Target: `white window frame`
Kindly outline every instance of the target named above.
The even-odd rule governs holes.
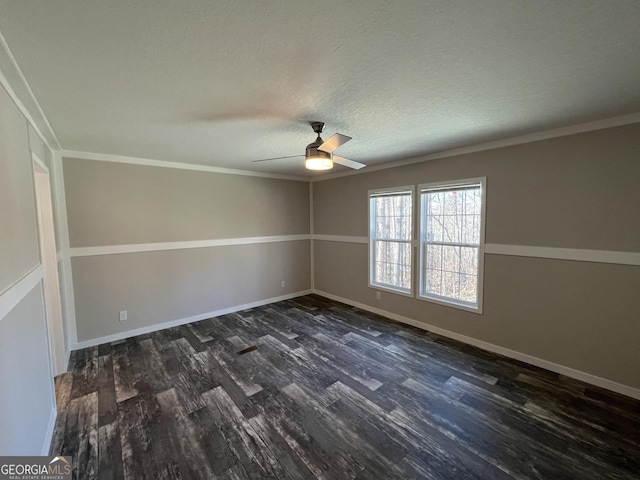
[[[482,315],[483,307],[484,261],[485,251],[486,196],[486,177],[475,178],[429,183],[418,185],[417,194],[419,234],[418,242],[419,242],[418,282],[419,282],[416,298],[422,300],[468,311]],[[462,187],[474,184],[481,184],[481,210],[480,233],[478,251],[477,299],[477,304],[472,304],[454,299],[431,294],[423,294],[424,289],[424,285],[425,240],[426,226],[423,215],[423,203],[422,198],[423,190],[446,187]]]
[[[368,269],[369,287],[376,289],[410,297],[414,297],[415,271],[415,243],[414,239],[416,211],[415,206],[415,185],[380,189],[368,190],[367,202],[369,226],[368,246],[369,256]],[[410,238],[407,242],[410,246],[411,253],[410,258],[411,263],[410,268],[411,280],[409,289],[405,289],[386,284],[376,283],[374,279],[375,267],[375,230],[374,213],[371,207],[371,198],[377,196],[387,194],[399,193],[400,192],[409,192],[411,199],[411,205],[412,213],[411,217]]]

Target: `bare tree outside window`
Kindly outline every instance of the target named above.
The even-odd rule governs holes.
[[[412,250],[411,246],[412,226],[412,191],[399,191],[370,193],[370,217],[371,267],[371,284],[404,292],[411,292],[412,278]]]
[[[420,191],[421,209],[421,281],[420,297],[453,301],[462,305],[477,306],[479,290],[479,261],[483,215],[482,210],[483,186],[481,181],[467,184],[459,184],[430,186],[422,186]]]

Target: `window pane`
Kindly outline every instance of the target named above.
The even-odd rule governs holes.
[[[375,257],[374,270],[374,282],[377,283],[410,290],[411,286],[411,243],[377,240],[374,245],[374,253]]]
[[[443,246],[443,270],[450,272],[460,272],[460,247],[452,246]]]
[[[466,274],[477,275],[478,263],[478,248],[470,247],[462,247],[461,250],[460,268],[460,272]]]
[[[466,213],[468,214],[481,215],[481,188],[477,188],[472,190],[468,190],[465,192],[466,198]]]
[[[428,196],[428,203],[427,214],[431,216],[437,216],[443,214],[443,194],[439,193],[435,193]]]
[[[460,229],[458,223],[458,218],[454,215],[445,215],[443,220],[444,226],[444,232],[443,241],[451,243],[460,243]]]
[[[406,240],[411,240],[411,227],[412,215],[411,194],[400,195],[372,197],[371,202],[375,220],[375,238],[383,239]]]
[[[440,215],[435,216],[428,216],[427,221],[427,240],[435,242],[442,242],[444,238],[444,218]]]
[[[382,279],[386,277],[385,266],[387,264],[384,264],[380,262],[375,262],[375,267],[374,278],[376,283],[382,283]]]
[[[451,192],[446,192],[441,194],[443,195],[444,211],[445,215],[454,215],[455,213],[455,200],[453,196],[452,198]]]
[[[460,300],[475,303],[477,300],[477,276],[473,275],[464,275],[464,274],[460,276]]]
[[[397,194],[370,196],[371,222],[371,257],[372,272],[370,281],[374,284],[411,291],[412,278],[411,273],[412,267],[411,263],[412,213],[412,195],[409,193]]]
[[[436,186],[433,190],[424,189],[421,194],[421,203],[422,207],[421,220],[422,265],[421,270],[423,277],[421,281],[423,295],[435,295],[470,303],[477,303],[480,236],[482,217],[482,192],[481,185],[463,185],[459,187]]]
[[[457,273],[446,271],[442,273],[443,278],[442,287],[442,295],[447,297],[456,298],[456,300],[459,296],[459,287],[460,275]]]
[[[441,270],[443,262],[443,249],[442,245],[431,245],[427,244],[425,251],[426,256],[425,261],[425,267],[431,269],[436,269]]]
[[[465,215],[462,219],[464,232],[463,230],[462,242],[468,244],[479,245],[480,225],[480,215]]]
[[[442,295],[441,287],[442,277],[442,272],[439,270],[429,269],[425,269],[425,281],[424,285],[425,293],[429,293],[438,295]]]

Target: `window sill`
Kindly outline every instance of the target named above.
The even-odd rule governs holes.
[[[454,300],[449,300],[439,297],[434,297],[421,295],[417,294],[416,299],[440,305],[454,308],[477,314],[482,316],[482,305],[480,304],[474,306],[467,304],[457,302]]]
[[[379,284],[375,284],[369,283],[368,287],[376,290],[383,291],[411,298],[413,298],[414,295],[412,290],[403,290],[394,288],[390,286]]]

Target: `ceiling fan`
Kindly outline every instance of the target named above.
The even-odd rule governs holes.
[[[360,169],[367,165],[332,154],[336,149],[345,143],[351,140],[351,137],[337,133],[332,136],[325,142],[320,136],[324,127],[324,122],[309,122],[317,137],[315,141],[307,145],[305,155],[298,155],[256,160],[252,163],[291,158],[305,157],[305,168],[312,170],[328,170],[333,168],[334,163],[355,169]]]

